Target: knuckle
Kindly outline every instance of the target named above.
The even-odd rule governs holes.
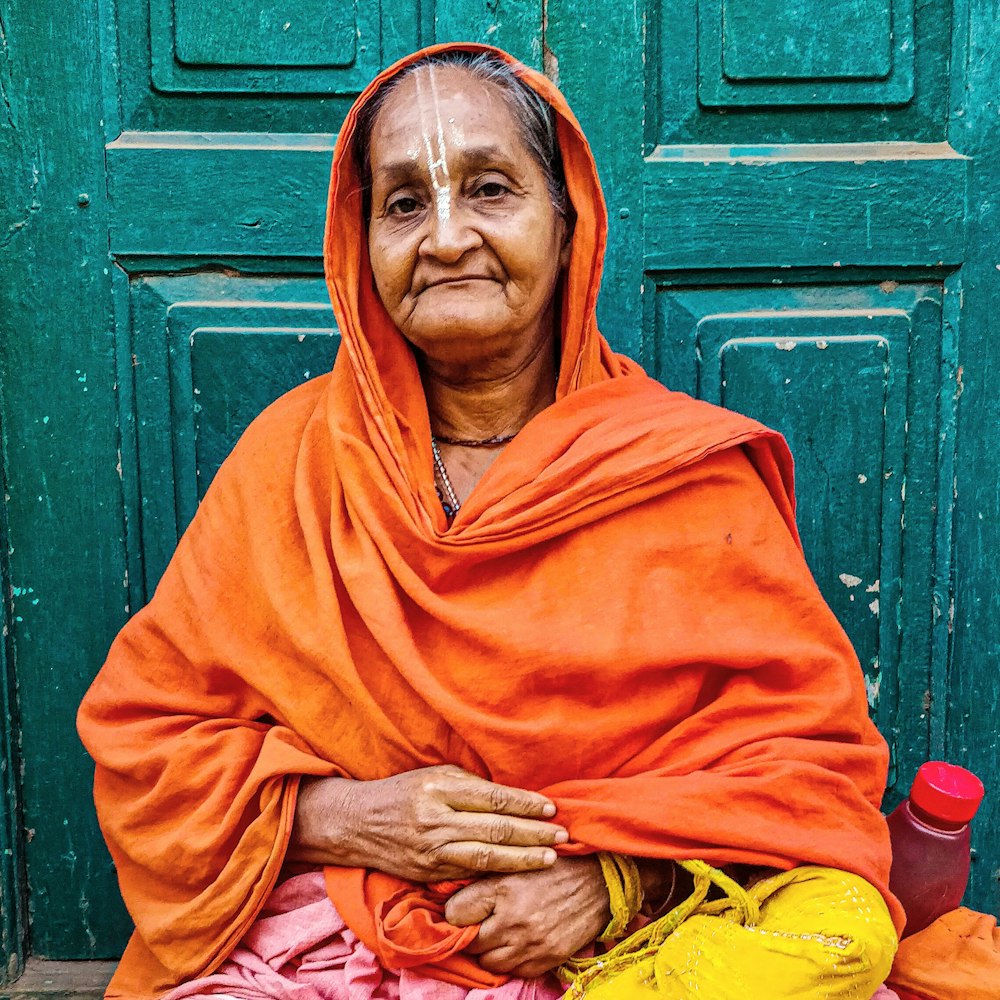
[[[490,870],[494,853],[489,846],[484,845],[474,849],[471,858],[471,864],[474,869],[478,871],[486,871]]]
[[[492,842],[496,844],[507,844],[511,842],[514,836],[515,829],[512,820],[505,818],[498,818],[492,822],[489,835]]]
[[[509,803],[509,796],[506,790],[500,786],[496,785],[491,785],[488,790],[488,799],[490,806],[493,811],[501,811],[507,808]]]

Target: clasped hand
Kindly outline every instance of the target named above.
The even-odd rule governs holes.
[[[558,859],[553,847],[568,840],[566,829],[548,821],[556,814],[554,803],[538,793],[497,784],[450,765],[425,768],[374,781],[353,781],[336,778],[304,779],[298,797],[290,854],[293,859],[320,864],[368,867],[420,883],[487,875],[454,895],[447,905],[446,918],[457,926],[483,924],[470,950],[488,971],[528,977],[539,975],[557,966],[596,938],[608,920],[609,901],[599,865],[594,858]]]

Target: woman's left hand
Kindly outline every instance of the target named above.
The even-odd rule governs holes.
[[[446,905],[446,920],[457,927],[482,923],[477,937],[467,951],[478,956],[481,965],[486,971],[528,978],[541,975],[555,968],[598,937],[610,921],[609,897],[598,859],[591,857],[561,858],[547,870],[486,877],[454,894]]]

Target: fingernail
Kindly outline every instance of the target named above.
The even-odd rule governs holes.
[[[557,858],[556,852],[551,849],[546,849],[543,853],[543,864],[550,865],[554,864]]]
[[[547,817],[551,817],[555,815],[557,810],[555,804],[549,803],[544,806],[543,811],[543,815]]]
[[[569,839],[569,835],[567,831],[561,829],[555,835],[554,839],[556,844],[562,844],[566,843]]]

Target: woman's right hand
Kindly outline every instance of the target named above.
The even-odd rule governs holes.
[[[557,858],[553,846],[567,841],[567,830],[546,820],[556,814],[553,802],[538,793],[493,783],[450,764],[406,772],[384,779],[363,782],[337,778],[303,778],[299,791],[289,853],[290,859],[314,863],[372,868],[414,881],[425,882],[474,876],[478,874],[524,872],[550,867]]]

